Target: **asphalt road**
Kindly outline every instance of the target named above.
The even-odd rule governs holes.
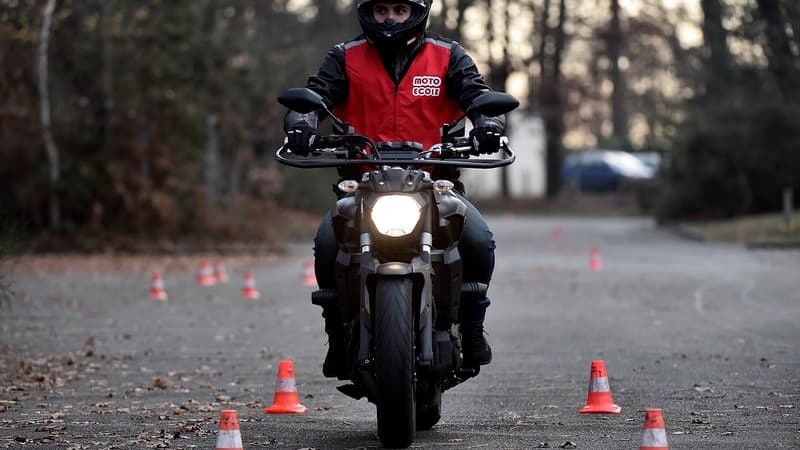
[[[640,218],[587,219],[507,215],[488,217],[499,244],[487,328],[496,359],[480,376],[445,393],[441,424],[417,435],[414,448],[454,448],[519,449],[538,448],[633,449],[640,447],[645,408],[662,408],[670,449],[759,449],[800,448],[800,250],[748,250],[737,245],[691,242]],[[276,262],[252,268],[262,299],[253,302],[240,298],[242,270],[232,270],[230,283],[207,288],[194,285],[194,273],[164,273],[169,302],[148,300],[148,273],[17,273],[12,280],[19,295],[0,310],[4,356],[0,364],[0,448],[214,448],[220,409],[236,409],[245,448],[378,448],[374,406],[342,396],[320,372],[326,344],[318,308],[309,303],[310,288],[300,284],[304,260],[311,255],[310,245],[292,245],[290,254]],[[261,409],[271,404],[279,360],[294,361],[298,393],[309,412],[303,415],[266,415]],[[578,411],[586,403],[591,360],[605,360],[614,402],[623,408],[619,415],[581,415]],[[602,270],[590,270],[590,249],[598,249]],[[553,238],[556,228],[562,231],[562,240]]]

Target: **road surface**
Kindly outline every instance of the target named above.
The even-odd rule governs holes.
[[[418,433],[413,448],[459,449],[466,448],[505,449],[549,448],[632,449],[640,447],[645,408],[662,408],[670,449],[755,449],[800,448],[800,250],[749,250],[737,245],[694,242],[658,228],[646,218],[576,218],[509,215],[488,217],[499,244],[487,328],[495,359],[478,377],[445,393],[442,419],[433,430]],[[221,409],[237,410],[245,448],[301,449],[378,448],[374,406],[342,396],[320,372],[326,343],[319,309],[309,303],[310,288],[301,283],[303,263],[311,254],[310,245],[296,244],[284,257],[252,268],[262,298],[253,302],[240,298],[243,266],[232,267],[230,283],[207,288],[195,285],[192,271],[163,273],[169,302],[148,300],[149,269],[126,271],[16,272],[12,279],[18,297],[0,309],[4,357],[0,367],[0,448],[213,448]],[[272,403],[278,364],[283,358],[294,361],[298,394],[309,412],[303,415],[267,415],[261,410]],[[591,361],[605,360],[613,401],[623,408],[619,415],[580,415],[587,399]],[[603,270],[590,270],[590,252],[594,247]]]

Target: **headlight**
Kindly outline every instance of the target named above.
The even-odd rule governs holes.
[[[393,237],[398,237],[407,235],[413,231],[417,224],[420,218],[420,206],[414,198],[406,195],[384,195],[377,199],[371,211],[371,217],[372,221],[379,233]]]

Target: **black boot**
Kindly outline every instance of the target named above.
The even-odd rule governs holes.
[[[328,351],[323,366],[323,375],[326,377],[337,377],[345,363],[344,359],[346,355],[345,354],[344,333],[340,309],[337,304],[323,306],[323,317],[325,320],[325,331],[328,336]]]
[[[491,363],[492,359],[492,354],[491,349],[484,335],[484,322],[486,309],[490,303],[489,298],[484,298],[479,300],[467,299],[463,299],[460,308],[461,323],[460,324],[460,330],[462,337],[463,359],[464,367],[470,367],[474,368]]]

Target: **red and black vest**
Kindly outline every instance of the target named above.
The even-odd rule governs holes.
[[[425,39],[419,52],[412,62],[407,72],[396,87],[383,65],[377,49],[365,40],[355,41],[345,46],[345,69],[350,91],[345,102],[335,107],[335,115],[355,128],[355,133],[364,135],[376,142],[387,141],[413,141],[422,143],[424,150],[441,141],[441,126],[461,118],[464,114],[454,99],[448,96],[444,85],[450,58],[450,44],[433,39]]]

